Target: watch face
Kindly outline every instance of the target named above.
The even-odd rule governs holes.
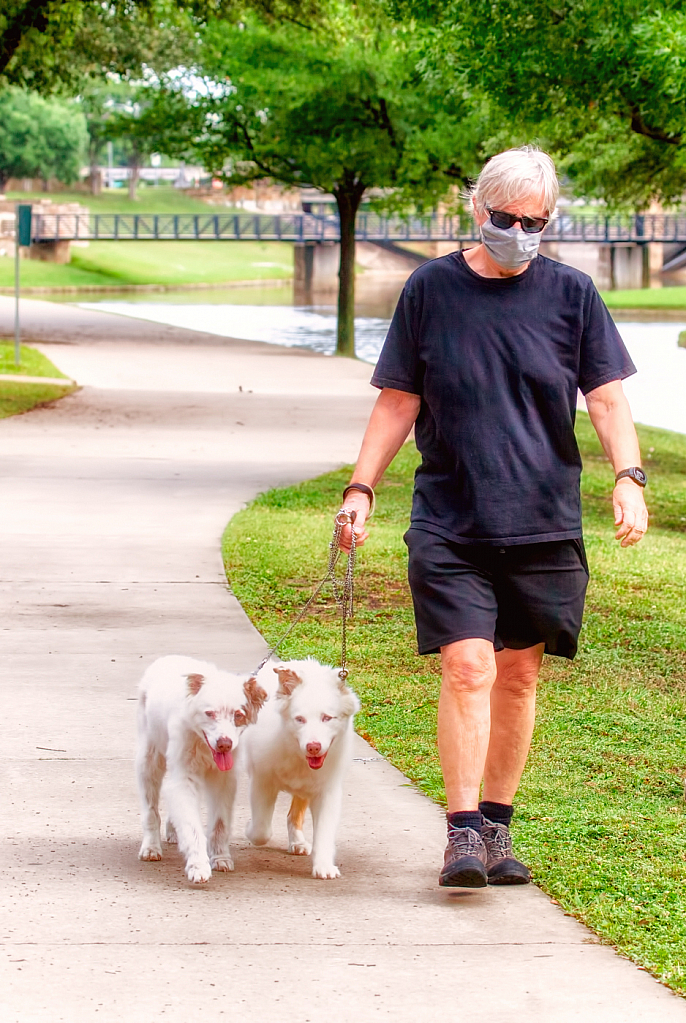
[[[632,475],[636,481],[643,485],[645,485],[647,481],[647,477],[644,471],[640,467],[635,467],[632,471]]]

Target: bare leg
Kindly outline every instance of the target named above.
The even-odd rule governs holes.
[[[513,802],[527,760],[535,719],[536,687],[545,644],[540,644],[523,650],[506,649],[495,654],[497,677],[490,696],[491,719],[490,738],[484,772],[483,800],[507,804]]]
[[[489,745],[490,723],[490,694],[496,678],[496,665],[492,643],[482,639],[465,639],[441,648],[443,677],[438,712],[438,742],[449,812],[477,810],[479,801],[479,792]]]

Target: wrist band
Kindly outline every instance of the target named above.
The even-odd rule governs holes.
[[[366,518],[371,518],[375,509],[375,497],[374,490],[368,485],[361,483],[353,482],[346,487],[343,492],[343,500],[344,502],[349,491],[354,490],[362,492],[369,498],[370,504],[369,512]]]
[[[646,474],[641,467],[634,466],[623,470],[616,474],[615,480],[615,484],[624,478],[628,478],[642,488],[646,486],[647,480]]]

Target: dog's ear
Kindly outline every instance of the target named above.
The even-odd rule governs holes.
[[[198,694],[205,680],[204,676],[200,674],[194,673],[187,676],[189,694],[194,696]]]
[[[336,673],[338,680],[338,688],[341,693],[346,694],[353,691],[348,688],[347,682],[347,671],[342,678],[341,675],[341,669],[337,668],[333,669]]]
[[[360,704],[358,699],[354,692],[346,687],[342,691],[343,695],[339,707],[340,715],[345,718],[354,716],[360,709]]]
[[[339,673],[339,679],[338,688],[343,697],[340,707],[340,712],[343,717],[350,717],[355,715],[360,709],[360,703],[355,693],[348,686],[345,678],[341,678]]]
[[[286,696],[290,696],[296,687],[302,683],[302,679],[292,670],[282,665],[273,669],[279,678],[278,695]]]
[[[267,693],[258,683],[255,677],[250,677],[244,684],[243,688],[247,699],[247,704],[243,706],[249,724],[255,724],[260,710],[267,698]]]

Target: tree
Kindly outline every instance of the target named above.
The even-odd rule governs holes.
[[[108,74],[136,77],[155,56],[163,53],[171,66],[192,52],[192,28],[183,10],[167,0],[111,0],[106,3],[75,0],[5,0],[0,18],[0,71],[6,82],[47,94],[57,91],[77,93],[89,78],[103,78]]]
[[[84,118],[74,103],[57,102],[14,88],[0,92],[0,121],[4,129],[0,133],[0,192],[4,191],[9,177],[40,177],[46,181],[53,177],[67,184],[77,180],[86,143],[87,136]]]
[[[164,90],[156,75],[147,75],[147,83],[132,84],[120,83],[110,89],[107,100],[101,102],[103,117],[101,121],[96,120],[94,146],[105,141],[116,142],[131,172],[129,178],[129,198],[135,201],[140,169],[148,156],[154,153],[184,156],[189,149],[188,135],[192,122],[197,130],[200,124],[197,110],[190,119],[188,105],[181,91],[176,89]]]
[[[120,95],[110,109],[108,119],[102,127],[102,138],[120,142],[124,150],[129,170],[128,191],[129,197],[132,201],[136,199],[140,170],[146,159],[152,153],[165,151],[168,133],[173,130],[173,124],[169,123],[169,109],[161,100],[161,95],[154,87],[142,85],[128,90],[129,95],[125,98]]]
[[[337,353],[354,356],[354,276],[356,215],[365,193],[375,190],[377,207],[408,209],[432,206],[455,185],[463,185],[478,165],[478,141],[483,129],[484,105],[466,91],[454,90],[448,95],[427,85],[417,71],[421,41],[409,28],[393,27],[383,20],[372,20],[350,5],[332,5],[328,35],[293,25],[274,26],[253,15],[240,23],[212,22],[203,34],[199,65],[207,84],[205,95],[188,96],[185,116],[176,113],[177,146],[196,153],[207,168],[233,185],[267,177],[293,186],[309,185],[336,197],[340,226],[340,255]]]
[[[500,112],[501,128],[497,139],[529,141],[533,134],[563,157],[563,166],[583,194],[600,196],[610,202],[645,206],[652,197],[668,201],[680,198],[686,187],[686,136],[683,111],[686,104],[686,12],[680,0],[449,0],[440,4],[431,0],[390,0],[396,17],[418,17],[430,24],[432,38],[423,67],[430,79],[441,78],[447,89],[468,81],[483,89]]]
[[[108,138],[108,121],[110,114],[109,107],[111,103],[110,92],[105,83],[101,83],[96,81],[88,84],[79,97],[79,106],[84,116],[88,135],[87,154],[91,195],[100,195],[102,188],[102,175],[100,167],[100,160]]]
[[[3,0],[0,10],[0,75],[7,83],[20,85],[44,93],[65,90],[80,91],[86,78],[101,78],[110,73],[136,79],[145,65],[164,70],[185,62],[195,46],[197,29],[210,18],[230,15],[237,5],[235,0]],[[247,0],[272,19],[316,19],[317,0]]]

